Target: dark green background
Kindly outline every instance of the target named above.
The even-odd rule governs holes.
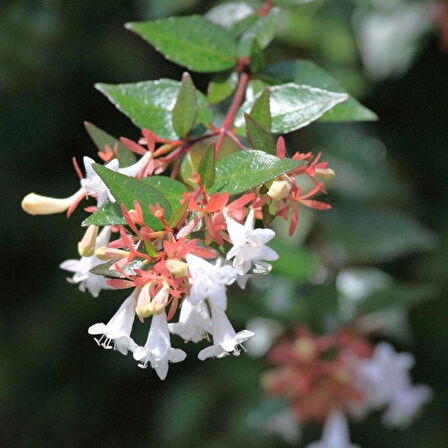
[[[20,199],[30,191],[64,197],[78,188],[70,157],[96,154],[81,124],[87,119],[115,134],[137,139],[139,132],[92,87],[95,82],[127,82],[164,77],[179,79],[182,70],[165,61],[146,44],[123,28],[125,21],[145,19],[172,2],[140,2],[128,0],[36,1],[3,1],[0,7],[0,125],[2,214],[2,306],[0,314],[0,447],[101,447],[280,447],[284,443],[275,436],[268,436],[248,425],[247,414],[263,401],[258,379],[267,366],[246,356],[202,363],[195,359],[196,348],[190,349],[187,361],[170,369],[168,379],[162,384],[151,370],[139,370],[132,359],[98,349],[85,331],[91,323],[108,318],[123,297],[123,293],[106,293],[95,299],[65,282],[65,273],[58,269],[58,262],[75,256],[82,210],[78,210],[68,222],[64,216],[32,217],[21,212]],[[446,301],[448,228],[447,221],[448,191],[447,180],[448,57],[440,51],[436,35],[430,35],[413,67],[401,78],[371,85],[363,101],[381,117],[380,121],[361,128],[384,139],[393,166],[407,182],[408,199],[403,206],[437,235],[437,246],[423,255],[410,255],[381,266],[404,281],[415,280],[432,283],[438,287],[437,297],[411,310],[414,339],[400,348],[414,350],[418,362],[414,372],[416,381],[430,384],[436,395],[423,416],[407,432],[383,430],[376,415],[352,429],[353,439],[365,448],[443,448],[448,446],[447,405],[448,306]],[[297,138],[313,149],[313,132],[330,133],[349,125],[314,125],[312,130]],[[289,47],[284,52],[294,57],[303,54],[299,48]],[[345,16],[346,7],[334,7],[330,14]],[[205,89],[207,77],[194,77],[198,86]],[[203,11],[208,2],[203,2],[190,11]],[[304,52],[313,58],[312,48]]]

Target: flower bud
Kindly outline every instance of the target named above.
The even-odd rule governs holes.
[[[127,251],[119,249],[111,248],[110,248],[106,246],[98,247],[95,251],[95,256],[101,260],[105,261],[110,260],[116,260],[127,257],[130,253]]]
[[[269,189],[267,193],[272,199],[276,200],[280,200],[286,198],[291,190],[291,186],[289,182],[285,180],[280,180],[282,181],[274,181]]]
[[[94,225],[89,225],[82,239],[78,244],[78,252],[81,257],[89,257],[93,255],[95,251],[96,240],[98,233],[98,226]]]
[[[330,168],[325,169],[321,169],[317,168],[315,171],[315,174],[325,179],[332,179],[334,176],[335,178],[335,172]]]
[[[176,278],[183,277],[187,275],[187,263],[181,261],[179,260],[171,259],[166,261],[166,266],[169,272]]]
[[[81,194],[83,194],[83,190],[79,190],[73,195],[67,198],[61,199],[43,196],[33,193],[26,195],[21,202],[22,209],[27,213],[33,215],[43,215],[61,213],[69,209],[75,202],[79,200]]]
[[[151,283],[147,283],[142,289],[138,297],[137,303],[135,311],[140,320],[143,321],[143,319],[155,314],[160,314],[165,308],[168,303],[169,295],[169,286],[164,284],[158,293],[152,299],[150,295],[150,291]]]
[[[314,359],[316,355],[316,344],[311,338],[307,337],[303,337],[299,339],[294,343],[294,349],[298,360],[302,362],[308,362]]]

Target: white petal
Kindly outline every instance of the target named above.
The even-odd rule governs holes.
[[[88,328],[88,333],[92,335],[104,334],[104,333],[106,329],[106,325],[103,323],[98,323],[94,324]]]
[[[246,228],[232,219],[228,218],[226,220],[227,226],[227,230],[233,245],[236,246],[240,246],[245,244],[247,240],[246,237],[246,232],[247,234]]]

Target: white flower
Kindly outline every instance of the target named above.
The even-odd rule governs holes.
[[[227,260],[234,258],[233,266],[239,275],[243,275],[247,274],[251,267],[253,262],[264,260],[272,261],[278,259],[278,255],[273,249],[264,245],[275,236],[275,232],[270,229],[254,229],[254,211],[251,209],[243,226],[230,218],[226,218],[228,232],[233,245],[232,249],[227,254]]]
[[[201,258],[194,255],[188,254],[186,258],[191,277],[190,281],[192,286],[190,293],[190,300],[192,305],[196,305],[207,298],[213,306],[225,310],[227,306],[226,285],[232,284],[236,278],[236,274],[233,268],[229,265],[221,266],[223,259],[218,259],[214,265]]]
[[[215,357],[220,358],[232,353],[236,356],[238,356],[240,352],[240,345],[255,334],[251,331],[245,330],[236,333],[224,311],[212,305],[211,307],[212,321],[212,325],[211,332],[213,336],[213,345],[207,347],[199,352],[198,357],[200,360],[204,360],[210,357]]]
[[[203,301],[196,305],[192,305],[188,297],[186,297],[182,304],[178,323],[174,323],[168,324],[170,332],[178,335],[183,338],[186,342],[189,341],[196,343],[207,337],[207,333],[211,333],[211,328],[212,326],[210,316],[207,307]]]
[[[87,193],[87,195],[96,195],[97,199],[97,206],[99,207],[105,203],[109,199],[114,202],[114,200],[110,193],[108,189],[100,177],[94,170],[92,166],[95,162],[94,160],[89,157],[85,156],[83,159],[86,177],[80,180],[80,183]],[[114,159],[104,166],[113,171],[118,171],[119,165],[118,159]]]
[[[301,429],[295,417],[289,408],[275,414],[269,418],[269,420],[264,421],[260,429],[264,432],[269,434],[272,433],[277,433],[286,443],[297,446],[301,438]]]
[[[60,268],[74,273],[73,277],[67,281],[74,283],[79,283],[79,289],[84,293],[87,289],[93,297],[97,297],[102,289],[112,289],[107,283],[107,279],[102,276],[93,274],[89,271],[94,267],[105,262],[94,256],[82,257],[79,259],[70,259],[65,261],[60,264]],[[96,248],[106,245],[109,242],[111,231],[109,226],[105,226],[96,239]]]
[[[401,389],[410,382],[409,370],[412,366],[414,362],[413,355],[406,353],[397,353],[391,345],[387,343],[381,343],[376,346],[373,356],[371,358],[360,360],[357,369],[357,375],[359,386],[363,393],[367,405],[373,409],[377,409],[389,403],[397,390]]]
[[[306,448],[356,448],[357,446],[350,443],[347,420],[343,413],[339,411],[333,411],[326,420],[321,440],[311,444]]]
[[[80,181],[82,188],[84,188],[88,195],[96,195],[97,199],[97,206],[99,207],[105,203],[108,199],[113,202],[116,202],[109,190],[100,177],[94,170],[92,166],[95,162],[94,160],[86,156],[83,159],[85,169],[86,177]],[[142,158],[132,165],[124,168],[119,168],[119,163],[118,159],[111,160],[105,167],[113,171],[115,171],[127,176],[135,177],[149,161],[152,158],[151,153],[147,152]]]
[[[147,340],[144,347],[137,347],[134,351],[134,358],[140,362],[139,367],[146,368],[149,362],[155,370],[161,380],[166,378],[168,371],[168,362],[172,362],[176,363],[184,360],[186,356],[185,352],[179,349],[171,349],[170,336],[165,312],[163,311],[159,314],[153,315]]]
[[[409,385],[396,391],[386,411],[383,416],[383,421],[386,426],[403,428],[408,426],[419,412],[423,405],[430,401],[433,395],[432,390],[427,386],[421,385],[415,386]]]
[[[99,338],[95,339],[97,343],[107,349],[112,349],[117,350],[126,356],[128,350],[133,351],[136,349],[137,345],[130,336],[132,329],[135,316],[135,304],[136,300],[135,291],[125,300],[114,315],[106,325],[103,323],[99,323],[89,326],[88,333],[92,335],[103,335]],[[111,344],[113,340],[113,347]]]
[[[369,411],[386,407],[386,411],[383,416],[383,422],[388,426],[406,427],[415,416],[423,405],[431,399],[432,391],[428,386],[412,386],[411,381],[410,370],[415,362],[412,355],[408,353],[397,353],[389,343],[380,343],[376,347],[372,358],[358,360],[355,364],[355,369],[358,386],[364,397],[363,402],[352,407],[350,411],[354,416],[362,417]]]

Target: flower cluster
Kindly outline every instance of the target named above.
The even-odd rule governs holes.
[[[413,386],[409,372],[414,362],[412,355],[405,353],[397,353],[392,346],[385,342],[374,345],[364,338],[348,329],[343,329],[335,334],[314,336],[304,327],[297,330],[295,340],[286,339],[278,343],[268,354],[268,361],[279,366],[264,375],[262,381],[265,390],[272,395],[291,399],[292,412],[300,426],[311,420],[326,421],[321,442],[312,444],[309,448],[329,447],[350,448],[346,417],[350,416],[356,419],[364,418],[369,411],[384,410],[383,421],[387,427],[404,427],[408,426],[424,404],[430,400],[432,393],[429,387],[421,385]]]
[[[122,224],[105,225],[100,232],[99,225],[90,224],[77,247],[81,258],[64,261],[59,267],[74,274],[68,281],[79,284],[80,291],[88,291],[95,297],[104,289],[132,289],[130,293],[107,324],[101,323],[92,325],[88,331],[103,348],[116,350],[124,354],[131,352],[140,367],[152,366],[162,380],[167,376],[168,364],[182,361],[186,355],[183,350],[171,347],[170,334],[178,335],[186,342],[198,342],[204,339],[210,340],[212,344],[198,352],[201,360],[213,357],[219,358],[231,353],[238,356],[243,343],[254,334],[247,330],[236,332],[226,315],[227,303],[227,288],[235,282],[244,289],[249,278],[257,274],[271,272],[269,262],[278,258],[277,253],[266,244],[276,235],[273,230],[255,225],[266,217],[265,208],[276,202],[276,210],[271,214],[272,218],[278,215],[288,218],[288,210],[292,207],[296,210],[299,202],[309,206],[316,205],[301,194],[294,177],[305,173],[317,185],[310,194],[322,188],[322,184],[314,180],[316,175],[326,176],[331,171],[317,162],[318,158],[231,199],[227,192],[209,194],[199,174],[193,172],[191,181],[195,188],[185,191],[178,199],[178,209],[170,217],[166,217],[164,208],[160,204],[146,205],[134,200],[132,209],[124,205],[94,168],[94,160],[84,156],[84,174],[75,162],[75,167],[80,179],[80,189],[67,199],[57,199],[31,194],[24,198],[22,206],[29,214],[48,214],[67,211],[69,217],[83,198],[94,197],[97,204],[86,207],[86,211],[92,213],[114,204],[120,209]],[[138,143],[125,138],[121,138],[121,144],[140,159],[127,167],[120,167],[117,149],[106,145],[99,155],[107,169],[123,176],[144,179],[171,169],[171,176],[175,175],[178,160],[188,151],[192,142],[187,140],[176,141],[160,139],[152,131],[144,130]],[[131,336],[135,315],[141,323],[151,317],[151,322],[146,343],[141,347]],[[277,144],[277,154],[281,159],[286,157],[284,141],[280,138]],[[158,228],[147,224],[146,215],[147,211],[159,224]],[[311,160],[311,154],[298,154],[293,159]],[[295,211],[290,220],[297,222]],[[180,309],[177,323],[174,315]]]

